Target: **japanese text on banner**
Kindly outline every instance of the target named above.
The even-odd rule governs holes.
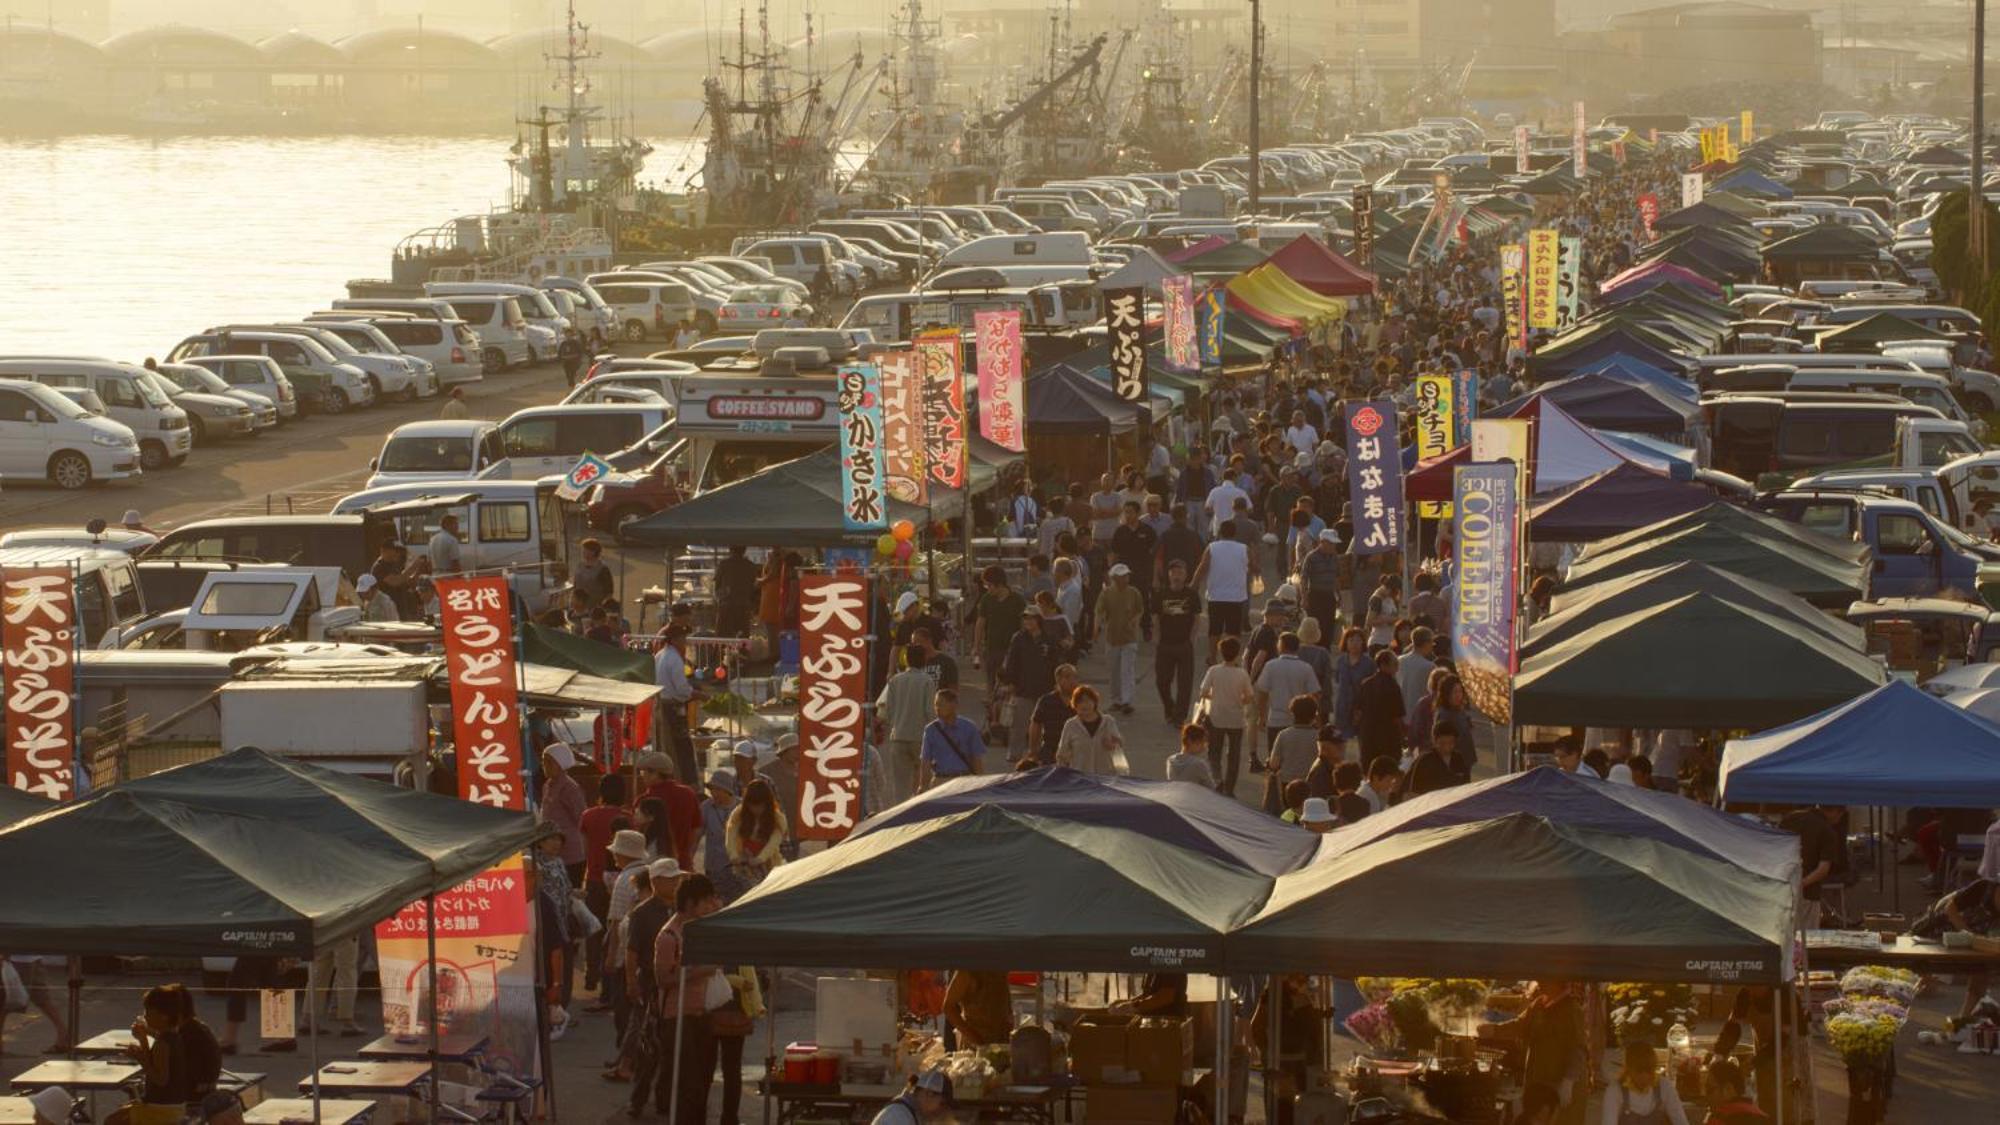
[[[1403,496],[1402,468],[1393,403],[1389,399],[1347,404],[1346,411],[1349,489],[1355,537],[1352,553],[1358,555],[1380,554],[1402,549]]]
[[[1147,390],[1147,361],[1143,337],[1144,291],[1141,287],[1104,290],[1111,367],[1115,393],[1123,400],[1134,403],[1145,401]]]
[[[1646,241],[1651,242],[1656,238],[1656,224],[1661,210],[1657,193],[1648,192],[1640,195],[1637,202],[1641,223],[1641,232]]]
[[[810,575],[800,581],[800,680],[798,808],[792,810],[800,839],[840,840],[846,836],[858,821],[864,743],[869,721],[866,687],[869,600],[867,579],[858,576]]]
[[[1500,249],[1502,291],[1507,337],[1511,345],[1525,350],[1527,333],[1526,308],[1525,250],[1521,244],[1505,244]]]
[[[1514,127],[1513,137],[1515,162],[1515,171],[1517,175],[1527,175],[1530,170],[1530,132],[1527,125],[1521,124]]]
[[[1585,179],[1589,176],[1588,156],[1588,134],[1586,120],[1585,103],[1579,100],[1574,103],[1573,122],[1572,159],[1574,174],[1578,179]]]
[[[1204,291],[1199,300],[1199,343],[1201,364],[1205,367],[1221,367],[1223,363],[1223,346],[1227,320],[1226,290],[1220,285],[1214,285]]]
[[[80,626],[75,596],[75,572],[71,566],[0,568],[0,649],[4,649],[4,668],[0,668],[0,689],[4,689],[4,721],[7,785],[61,802],[77,795],[74,690],[76,631]]]
[[[1373,215],[1373,191],[1371,185],[1363,184],[1353,189],[1352,202],[1354,233],[1354,256],[1356,264],[1365,271],[1374,272],[1375,268],[1373,251],[1375,230]]]
[[[1425,374],[1417,377],[1415,384],[1416,451],[1420,463],[1445,454],[1455,447],[1455,378],[1449,374]],[[1449,502],[1422,501],[1417,504],[1417,514],[1422,518],[1436,519],[1449,518],[1452,510]]]
[[[1463,370],[1454,374],[1453,425],[1452,448],[1466,444],[1470,441],[1471,428],[1477,409],[1478,373],[1473,370]]]
[[[1528,313],[1527,326],[1531,329],[1555,329],[1558,323],[1557,298],[1559,235],[1555,229],[1539,228],[1528,231],[1528,288],[1527,297]]]
[[[879,371],[873,364],[842,366],[838,372],[838,388],[843,526],[847,531],[876,531],[888,527],[885,452],[882,445],[883,422]]]
[[[1582,243],[1579,237],[1565,236],[1559,239],[1557,291],[1558,307],[1558,331],[1568,331],[1581,317],[1581,273]]]
[[[1162,279],[1164,302],[1163,326],[1167,364],[1170,371],[1191,372],[1199,369],[1200,363],[1193,295],[1193,279],[1185,274]]]
[[[440,579],[436,583],[451,699],[460,796],[467,800],[496,807],[520,810],[526,809],[513,621],[508,583],[504,576]]]
[[[433,996],[427,955],[428,907],[420,898],[375,926],[382,993],[384,1030],[390,1035],[422,1038],[434,1016],[442,1035],[464,1034],[488,1039],[487,1058],[498,1070],[517,1075],[535,1074],[536,1040],[535,944],[530,925],[530,886],[523,859],[512,858],[436,894],[437,988]]]
[[[1516,669],[1519,498],[1517,466],[1505,463],[1477,463],[1456,468],[1454,478],[1456,575],[1453,586],[1452,651],[1459,657],[1459,671],[1471,703],[1497,725],[1511,723],[1513,673]]]
[[[894,351],[881,354],[878,361],[883,403],[883,445],[886,456],[887,490],[892,499],[921,506],[926,502],[927,484],[924,468],[923,407],[916,357],[911,351]]]
[[[1024,451],[1023,362],[1020,310],[990,310],[975,313],[974,321],[977,361],[979,426],[981,435],[1010,452]]]
[[[960,363],[960,338],[956,329],[919,333],[912,346],[921,393],[925,467],[931,483],[954,489],[962,486],[967,437],[963,382]]]

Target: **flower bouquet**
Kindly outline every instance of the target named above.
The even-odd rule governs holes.
[[[1863,965],[1848,970],[1841,979],[1840,990],[1844,998],[1874,997],[1890,1001],[1906,1009],[1915,998],[1919,981],[1918,975],[1911,971],[1881,966]]]
[[[1826,1023],[1828,1039],[1850,1067],[1878,1067],[1886,1062],[1901,1024],[1900,1020],[1887,1015],[1855,1011],[1846,1011],[1829,1017]]]
[[[1692,986],[1684,984],[1625,983],[1605,986],[1612,1026],[1620,1043],[1645,1043],[1661,1049],[1666,1046],[1668,1031],[1676,1022],[1692,1023],[1694,1018],[1694,998]]]
[[[1396,1026],[1387,1009],[1385,1002],[1377,1000],[1352,1013],[1342,1021],[1345,1029],[1374,1053],[1385,1053],[1394,1049],[1396,1041]]]

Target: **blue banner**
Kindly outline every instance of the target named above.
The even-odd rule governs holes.
[[[1204,367],[1219,367],[1223,365],[1222,351],[1227,319],[1225,292],[1220,285],[1212,286],[1203,292],[1197,302],[1197,322],[1200,363]]]
[[[1472,370],[1464,370],[1455,373],[1453,406],[1454,424],[1453,448],[1471,443],[1471,422],[1478,414],[1477,402],[1478,374]]]
[[[1517,466],[1510,462],[1482,462],[1457,467],[1454,474],[1454,527],[1455,561],[1452,614],[1452,650],[1470,702],[1494,723],[1511,723],[1512,681],[1517,659],[1518,533],[1521,516]]]
[[[845,365],[838,370],[838,405],[840,416],[840,442],[843,527],[850,532],[884,531],[889,527],[886,490],[887,454],[882,440],[884,423],[880,373],[875,364]]]
[[[1402,464],[1394,405],[1389,399],[1347,404],[1345,420],[1350,500],[1353,511],[1354,539],[1351,553],[1358,555],[1373,555],[1401,550],[1404,518]]]

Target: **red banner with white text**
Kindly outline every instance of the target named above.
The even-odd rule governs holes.
[[[72,567],[0,568],[0,649],[5,651],[0,681],[4,681],[4,729],[8,786],[60,801],[77,795],[75,769],[74,664],[78,624]]]
[[[858,823],[867,720],[866,687],[869,600],[867,578],[851,575],[808,575],[800,581],[800,747],[798,807],[792,811],[800,839],[840,840]]]
[[[467,800],[502,808],[527,808],[510,594],[505,576],[440,579],[437,585],[452,708],[460,796]]]

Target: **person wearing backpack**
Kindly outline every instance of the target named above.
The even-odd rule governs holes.
[[[1689,1125],[1673,1081],[1663,1081],[1655,1048],[1646,1042],[1627,1042],[1623,1048],[1623,1063],[1616,1082],[1607,1090],[1603,1099],[1600,1120],[1601,1125]]]

